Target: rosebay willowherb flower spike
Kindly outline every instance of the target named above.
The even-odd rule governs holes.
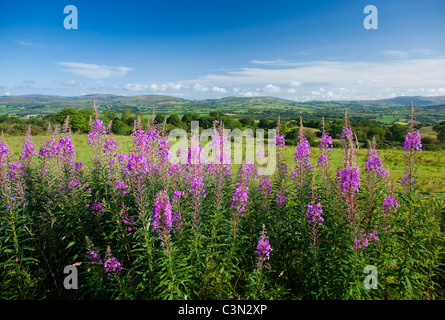
[[[234,193],[232,197],[230,206],[233,210],[232,213],[236,221],[239,217],[243,217],[246,207],[246,203],[248,199],[248,192],[249,188],[247,187],[249,171],[246,167],[246,163],[242,163],[238,176],[238,179]]]
[[[287,176],[287,165],[284,160],[283,152],[285,147],[285,142],[284,135],[282,135],[281,129],[280,116],[277,122],[275,142],[275,147],[277,148],[276,153],[278,169],[278,175],[276,175],[276,178],[278,186],[278,192],[274,195],[276,195],[276,204],[280,207],[284,207],[286,203],[285,185],[285,181]]]
[[[374,136],[371,142],[370,141],[370,146],[368,150],[365,166],[365,172],[368,172],[370,175],[375,176],[382,178],[388,178],[388,171],[382,168],[382,163],[377,151],[376,140]]]
[[[304,188],[308,185],[308,173],[313,170],[312,164],[310,162],[310,145],[308,140],[306,139],[303,124],[301,116],[300,119],[300,126],[299,131],[298,142],[294,159],[295,163],[295,171],[291,172],[290,176],[295,182],[297,186],[298,190],[300,194],[300,198],[303,198],[303,192]]]
[[[378,241],[377,232],[376,230],[373,230],[369,233],[365,234],[363,230],[360,230],[358,236],[355,238],[353,246],[356,250],[359,249],[361,249],[368,246],[371,240],[374,240],[372,241],[377,242]]]
[[[168,234],[172,226],[172,214],[171,210],[172,210],[168,195],[166,191],[161,191],[156,194],[156,197],[153,209],[153,218],[152,223],[153,229],[159,232]]]
[[[386,213],[390,213],[390,211],[395,212],[396,212],[398,207],[398,203],[396,199],[395,200],[392,194],[387,197],[385,197],[383,202],[381,204],[382,207],[379,209]]]
[[[270,254],[271,254],[273,250],[269,242],[269,240],[266,234],[267,233],[265,227],[264,223],[263,225],[263,229],[260,235],[260,237],[258,241],[256,250],[255,252],[257,260],[258,260],[256,264],[260,270],[263,266],[265,261],[269,260],[270,258]]]
[[[38,155],[37,154],[31,135],[31,126],[29,126],[27,131],[25,140],[23,142],[22,147],[22,151],[20,156],[20,160],[25,166],[29,167],[31,164],[34,156]]]
[[[405,151],[405,167],[402,181],[402,185],[407,193],[415,190],[416,184],[416,178],[415,159],[418,152],[422,151],[421,137],[419,131],[416,127],[416,124],[414,114],[414,108],[412,103],[410,100],[411,108],[411,115],[410,126],[406,134],[404,144],[403,151]]]
[[[232,159],[230,147],[230,144],[227,137],[224,133],[224,125],[222,122],[214,121],[213,125],[213,129],[214,133],[211,137],[211,140],[209,144],[211,153],[212,153],[211,159],[211,163],[207,166],[212,173],[219,179],[224,179],[223,181],[230,179],[230,168],[232,164]]]
[[[316,205],[313,200],[312,203],[308,204],[308,208],[306,212],[306,216],[308,225],[308,231],[310,238],[310,243],[312,247],[315,256],[317,255],[318,241],[320,234],[320,229],[325,219],[322,216],[323,212],[322,207],[319,201]]]
[[[333,145],[332,141],[332,137],[328,134],[325,128],[325,124],[324,117],[322,119],[322,134],[321,141],[319,146],[320,154],[317,165],[318,167],[322,167],[322,169],[326,175],[328,174],[329,166],[330,154],[332,151]]]
[[[353,140],[353,132],[349,125],[347,114],[345,109],[345,121],[341,138],[343,142],[343,157],[342,162],[337,171],[336,183],[340,186],[340,190],[348,216],[351,223],[352,230],[355,230],[357,207],[356,193],[359,191],[361,181],[360,178],[359,168],[356,162],[356,158],[357,156],[355,144]]]
[[[9,159],[9,151],[8,147],[5,143],[1,142],[0,143],[0,165],[2,165],[6,163]]]
[[[119,276],[122,269],[122,267],[120,263],[117,259],[117,258],[111,255],[111,251],[109,246],[107,249],[105,258],[103,262],[104,264],[104,268],[106,273],[108,277],[115,276]]]

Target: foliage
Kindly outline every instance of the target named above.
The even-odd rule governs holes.
[[[227,117],[218,113],[208,117],[218,117],[210,145],[215,161],[210,164],[203,155],[202,146],[191,144],[176,155],[180,163],[168,160],[170,145],[165,127],[137,117],[133,124],[129,141],[129,152],[119,146],[113,134],[113,129],[95,115],[89,122],[88,142],[91,160],[87,165],[77,161],[70,128],[71,113],[65,120],[62,128],[48,126],[47,135],[38,151],[34,147],[30,130],[24,142],[19,162],[13,162],[3,138],[0,144],[0,289],[2,299],[349,299],[443,299],[444,220],[443,215],[444,202],[432,192],[434,186],[424,189],[419,185],[415,167],[421,151],[420,135],[412,118],[403,142],[406,159],[403,191],[396,190],[380,157],[375,139],[370,141],[364,169],[357,162],[357,140],[346,112],[340,133],[343,155],[335,175],[332,174],[332,128],[327,121],[320,121],[322,138],[319,148],[320,157],[314,166],[310,161],[314,156],[302,118],[296,131],[294,165],[288,167],[284,161],[284,126],[279,118],[276,122],[277,171],[270,176],[258,175],[259,164],[241,163],[235,176],[229,174],[235,165],[226,148],[228,140],[223,134]],[[63,271],[66,265],[75,265],[79,272],[79,288],[68,290],[63,285]],[[365,266],[374,266],[378,273],[377,289],[366,289]],[[171,116],[169,124],[181,119]],[[184,119],[195,119],[193,114]],[[127,120],[133,117],[127,112]]]

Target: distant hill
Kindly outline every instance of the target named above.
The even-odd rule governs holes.
[[[92,109],[92,100],[94,99],[100,112],[109,109],[119,113],[128,108],[134,113],[141,113],[145,115],[151,115],[154,107],[157,114],[168,115],[175,113],[179,115],[189,112],[205,115],[215,111],[231,114],[238,118],[250,116],[256,119],[264,118],[275,119],[279,116],[284,120],[294,120],[302,116],[306,119],[318,119],[323,116],[327,119],[335,119],[342,118],[343,110],[347,108],[350,119],[361,120],[375,120],[389,125],[395,121],[405,122],[410,112],[409,103],[410,99],[415,107],[417,119],[422,122],[433,124],[445,120],[445,96],[404,96],[387,99],[348,101],[316,101],[298,102],[271,96],[253,97],[239,97],[231,96],[219,99],[191,100],[165,95],[148,95],[122,96],[110,94],[91,94],[71,97],[34,94],[30,95],[6,96],[0,97],[0,115],[6,116],[27,117],[31,116],[40,118],[48,115],[55,114],[67,108],[86,109]]]
[[[339,103],[343,103],[361,105],[374,105],[378,106],[387,105],[408,106],[410,99],[414,105],[423,106],[430,105],[445,104],[445,96],[402,96],[388,99],[368,100],[334,101],[316,101],[298,102],[271,96],[257,97],[241,97],[231,96],[218,99],[195,100],[191,100],[165,95],[148,95],[122,96],[110,94],[90,94],[70,97],[64,96],[43,95],[39,94],[31,94],[33,95],[0,96],[0,105],[5,105],[21,107],[31,107],[44,104],[48,105],[75,106],[83,107],[85,105],[91,106],[92,98],[96,101],[98,105],[102,104],[109,105],[114,104],[131,106],[176,103],[214,104],[223,103],[232,103],[236,102],[243,103],[254,101],[265,103],[276,103],[292,105],[310,105],[316,103],[334,104]]]
[[[354,101],[360,103],[365,103],[379,105],[385,104],[388,105],[410,105],[411,100],[414,106],[421,106],[432,105],[445,104],[445,96],[430,96],[426,97],[422,96],[400,96],[398,97],[386,99],[362,101]]]

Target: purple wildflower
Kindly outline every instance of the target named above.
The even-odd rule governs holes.
[[[405,168],[402,181],[402,185],[406,192],[414,191],[416,183],[416,177],[415,160],[417,152],[422,150],[421,138],[420,133],[415,127],[414,112],[414,108],[411,102],[411,116],[410,127],[405,137],[404,146],[403,150],[405,151]]]
[[[353,136],[353,132],[351,128],[346,124],[342,131],[342,132],[340,140],[343,141],[352,140]]]
[[[262,267],[265,261],[270,259],[270,255],[273,250],[266,235],[265,227],[263,224],[263,229],[260,236],[255,253],[257,256],[258,263],[257,261],[256,265],[260,268]]]
[[[168,233],[172,226],[172,221],[171,206],[168,195],[167,195],[166,191],[161,191],[156,194],[156,197],[153,209],[153,219],[152,223],[153,229],[159,231],[163,230]]]
[[[102,120],[98,119],[95,119],[95,120],[92,124],[89,131],[87,143],[91,145],[96,145],[100,142],[101,136],[106,134],[106,129],[104,125]]]
[[[309,140],[304,139],[297,145],[294,159],[296,162],[296,167],[297,169],[304,168],[310,171],[312,171],[312,166],[310,162],[310,145],[308,141]]]
[[[323,135],[322,133],[321,141],[319,145],[319,149],[321,153],[319,157],[317,165],[318,167],[322,166],[326,168],[328,166],[329,162],[329,153],[332,152],[332,146],[333,148],[332,141],[332,137],[326,133],[325,129],[324,116],[322,122],[323,124],[322,129]]]
[[[285,201],[286,197],[284,194],[281,194],[277,193],[276,196],[276,204],[279,206],[283,206],[285,205]]]
[[[103,207],[101,204],[97,203],[93,203],[91,206],[91,210],[93,214],[102,214],[103,216],[104,212]]]
[[[82,183],[81,185],[78,179],[71,179],[68,183],[68,189],[70,189],[72,193],[74,193],[76,188],[81,188],[83,187]]]
[[[2,163],[6,160],[4,159],[9,159],[9,150],[6,144],[0,142],[0,163]]]
[[[111,137],[109,138],[104,140],[104,144],[103,151],[104,153],[111,152],[114,150],[118,149],[117,141],[113,138]]]
[[[195,197],[200,198],[200,197],[205,198],[207,189],[205,187],[204,189],[205,183],[204,178],[201,176],[197,176],[191,179],[190,186],[189,192],[195,196]]]
[[[324,220],[322,216],[323,211],[322,210],[321,203],[316,203],[318,204],[308,204],[308,208],[306,214],[308,224],[316,225],[321,226]]]
[[[181,225],[185,225],[185,222],[180,213],[179,210],[180,203],[179,202],[181,198],[185,198],[186,197],[186,193],[182,191],[174,191],[172,198],[173,206],[175,209],[173,210],[172,219],[173,230],[178,230],[180,226]]]
[[[359,168],[356,166],[347,166],[344,171],[338,170],[337,173],[337,185],[340,185],[341,191],[343,196],[347,196],[350,193],[354,193],[358,192],[360,185],[360,179]]]
[[[117,258],[107,254],[107,256],[104,261],[104,269],[108,276],[115,276],[115,275],[119,276],[122,269],[122,267],[120,263],[117,259]]]
[[[236,216],[239,214],[242,218],[243,216],[243,212],[245,211],[246,203],[248,199],[248,187],[244,187],[243,184],[235,189],[234,195],[232,196],[231,201],[230,207],[235,209],[234,210],[234,215]]]
[[[365,235],[362,229],[359,233],[358,237],[355,238],[353,246],[355,248],[362,249],[360,248],[368,247],[370,239],[376,242],[378,241],[377,232],[378,231],[374,230],[371,232]]]
[[[11,180],[16,180],[20,177],[23,172],[23,168],[21,163],[17,162],[12,162],[11,164],[10,162],[10,167],[7,173],[8,178]]]
[[[63,159],[75,158],[75,151],[74,146],[73,146],[71,141],[71,137],[67,136],[65,137],[61,137],[59,140],[59,153]]]
[[[284,147],[285,143],[285,140],[284,135],[278,135],[278,133],[275,137],[275,145],[280,147]]]
[[[45,142],[45,146],[39,150],[39,158],[42,159],[50,159],[54,158],[58,156],[60,152],[60,147],[57,143],[54,137],[53,139],[48,140]]]
[[[123,222],[124,224],[128,224],[127,229],[127,231],[132,231],[132,227],[134,222],[134,217],[130,216],[129,218],[127,217],[128,218],[123,218]]]
[[[87,255],[91,263],[98,263],[102,264],[103,263],[99,254],[93,249],[88,251],[87,250]]]
[[[376,175],[379,177],[384,178],[388,178],[388,171],[382,168],[382,163],[377,152],[375,139],[374,137],[368,150],[365,166],[365,172],[369,172],[372,175]]]
[[[392,195],[387,196],[389,197],[385,197],[384,201],[380,204],[383,206],[379,209],[387,213],[390,211],[396,212],[398,207],[398,204],[396,199],[394,199]]]
[[[422,150],[422,146],[420,132],[416,130],[416,132],[414,132],[408,131],[405,137],[403,151],[414,151],[412,150],[420,151]]]
[[[129,190],[129,186],[123,181],[117,181],[116,184],[116,190],[121,190],[122,194],[127,194],[129,193],[128,188]]]
[[[271,194],[272,190],[271,180],[269,179],[263,179],[265,180],[261,180],[258,187],[258,191],[262,192],[263,194],[264,195]]]
[[[29,164],[32,160],[33,157],[37,155],[37,153],[31,137],[31,133],[29,128],[27,134],[22,146],[22,151],[20,157],[20,161],[24,161],[28,163]]]

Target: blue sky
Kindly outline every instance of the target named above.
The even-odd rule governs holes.
[[[314,100],[371,99],[385,98],[403,95],[445,95],[445,1],[354,0],[348,1],[282,1],[243,0],[209,1],[180,0],[176,1],[59,1],[17,1],[0,1],[0,95],[47,94],[71,96],[94,93],[108,93],[122,95],[167,94],[190,99],[218,98],[228,96],[274,96],[300,101]],[[65,30],[63,23],[66,16],[63,12],[65,5],[75,5],[78,11],[78,29]],[[374,5],[378,10],[378,29],[364,29],[363,22],[367,15],[363,11],[366,5]]]

